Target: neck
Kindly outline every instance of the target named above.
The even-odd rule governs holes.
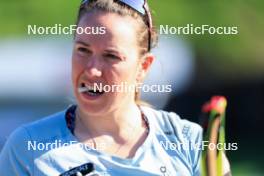
[[[82,112],[81,109],[77,108],[76,114],[77,114],[76,126],[76,130],[89,133],[94,136],[105,135],[115,136],[122,137],[126,137],[123,135],[127,135],[126,131],[128,131],[133,130],[136,126],[138,127],[142,125],[141,113],[138,107],[135,103],[131,103],[133,104],[127,105],[125,106],[112,111],[105,114],[95,115],[88,115]]]

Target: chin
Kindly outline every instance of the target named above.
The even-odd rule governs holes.
[[[83,113],[91,115],[100,115],[106,113],[107,109],[108,108],[104,106],[106,105],[100,104],[86,103],[82,102],[78,102],[78,106]]]

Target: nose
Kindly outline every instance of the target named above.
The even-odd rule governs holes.
[[[85,70],[85,75],[86,73],[87,77],[91,78],[96,77],[101,77],[102,75],[102,64],[99,59],[100,58],[94,57],[90,57],[92,58],[89,58],[88,62],[87,62]]]

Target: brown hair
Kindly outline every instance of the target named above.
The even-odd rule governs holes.
[[[150,49],[154,48],[157,44],[158,40],[158,37],[156,29],[153,26],[150,30],[147,24],[148,23],[148,19],[147,15],[142,15],[138,12],[120,3],[114,2],[114,0],[95,0],[97,1],[92,1],[88,3],[86,3],[84,7],[80,8],[78,15],[77,21],[77,25],[84,14],[91,13],[91,12],[100,11],[114,13],[118,14],[122,16],[130,16],[134,18],[140,26],[137,31],[138,37],[138,41],[140,48],[141,48],[139,52],[140,56],[141,57],[147,53],[149,52],[148,49],[150,47]],[[145,105],[148,104],[140,100],[140,92],[136,92],[135,95],[135,99],[136,103],[141,105]],[[149,34],[150,31],[151,33],[151,39],[149,39]],[[149,40],[151,45],[149,46]]]

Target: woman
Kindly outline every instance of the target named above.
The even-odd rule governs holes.
[[[147,4],[143,1],[122,0],[120,1],[106,0],[88,1],[82,2],[77,22],[78,27],[105,27],[105,34],[99,35],[75,34],[72,61],[72,81],[77,104],[64,111],[19,128],[11,135],[0,156],[0,174],[5,175],[83,175],[88,174],[93,175],[173,175],[199,175],[199,162],[200,152],[199,147],[201,139],[201,128],[197,125],[188,121],[180,119],[176,114],[157,110],[141,105],[137,88],[132,91],[113,91],[107,92],[103,90],[93,89],[95,84],[108,85],[119,85],[123,83],[132,87],[143,81],[155,57],[149,52],[156,43],[156,38]]]

